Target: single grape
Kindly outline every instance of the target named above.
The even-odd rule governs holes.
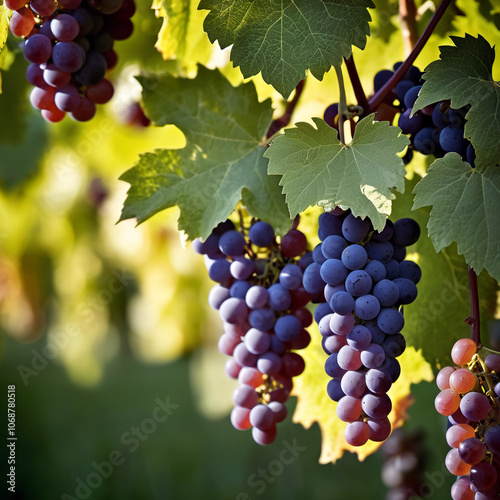
[[[473,485],[475,487],[479,490],[488,490],[494,487],[497,481],[497,472],[494,466],[490,463],[482,462],[483,463],[478,463],[471,468],[470,473],[470,478]]]
[[[353,328],[355,324],[355,319],[353,314],[342,315],[335,313],[333,313],[330,320],[330,328],[335,334],[340,335],[347,335]]]
[[[245,430],[251,428],[251,424],[249,419],[250,409],[243,407],[239,406],[235,406],[231,412],[230,419],[232,424],[235,429],[240,430]]]
[[[257,221],[250,227],[249,234],[249,240],[254,244],[260,247],[267,247],[273,243],[275,237],[275,233],[273,227],[269,223],[262,221]]]
[[[393,334],[397,333],[401,331],[404,325],[404,318],[401,312],[393,308],[385,307],[381,309],[379,314],[377,317],[377,324],[382,331],[388,334]]]
[[[382,262],[371,260],[362,268],[371,278],[373,283],[377,283],[382,280],[386,278],[386,269]]]
[[[250,411],[249,418],[251,425],[263,431],[269,428],[273,425],[274,421],[274,414],[272,410],[267,405],[260,403],[253,407]]]
[[[476,353],[477,347],[474,341],[470,339],[465,338],[457,341],[454,345],[451,352],[451,356],[453,361],[458,365],[463,366],[470,362],[474,354]]]
[[[281,241],[281,250],[284,256],[291,258],[298,256],[302,254],[306,250],[307,246],[307,240],[304,234],[300,231],[296,229],[293,229],[284,235]]]
[[[476,392],[469,392],[463,396],[460,402],[460,409],[463,415],[468,419],[472,421],[478,421],[486,419],[491,410],[491,406],[488,397],[483,394]]]
[[[337,259],[327,259],[321,266],[320,271],[320,275],[323,281],[328,284],[332,286],[338,285],[343,282],[346,278],[349,272],[341,260]]]
[[[450,426],[446,433],[446,440],[448,444],[451,448],[458,448],[461,442],[467,439],[472,438],[475,436],[474,428],[467,424],[458,424]]]
[[[455,370],[455,368],[450,366],[446,366],[439,371],[436,377],[436,384],[440,390],[449,389],[450,385],[449,380],[451,375]]]
[[[105,104],[111,100],[114,94],[114,89],[113,85],[110,81],[103,77],[100,81],[93,85],[88,86],[85,93],[86,97],[96,104]]]
[[[277,429],[274,423],[269,428],[263,431],[255,427],[252,428],[252,437],[256,443],[264,446],[272,444],[276,440]]]
[[[404,98],[404,104],[406,109],[412,108],[415,102],[422,87],[422,85],[416,85],[407,91]]]
[[[377,317],[380,311],[380,303],[377,298],[369,294],[367,294],[360,297],[356,298],[355,302],[354,311],[359,318],[363,320],[371,320]]]
[[[352,295],[357,297],[368,294],[370,291],[373,283],[371,277],[366,271],[360,270],[350,272],[345,278],[345,283],[346,291]]]
[[[368,369],[380,367],[385,360],[386,354],[384,350],[380,345],[372,343],[365,349],[361,353],[361,360],[363,365]]]
[[[377,394],[383,394],[387,393],[390,388],[392,384],[392,379],[387,371],[379,367],[377,368],[373,368],[368,370],[365,375],[366,386],[372,393]]]
[[[76,19],[72,16],[68,14],[63,13],[56,16],[50,21],[50,29],[55,37],[58,41],[67,42],[74,40],[79,34],[80,28],[78,23]]]
[[[474,437],[466,439],[462,441],[458,447],[458,451],[460,459],[466,463],[472,465],[478,464],[483,461],[486,456],[487,448],[485,444],[481,440]]]
[[[291,298],[290,291],[285,288],[284,286],[279,283],[275,283],[268,289],[269,297],[268,301],[271,308],[275,311],[284,311],[290,307],[291,303]]]
[[[373,294],[378,300],[381,306],[385,307],[389,307],[393,305],[398,301],[399,297],[399,289],[397,285],[391,280],[383,279],[374,285],[373,290]]]
[[[362,351],[369,346],[372,340],[372,336],[368,328],[362,325],[355,325],[352,329],[346,336],[347,343],[354,349],[358,351]]]
[[[23,7],[12,13],[9,25],[10,30],[15,36],[20,37],[24,37],[28,36],[33,29],[36,23],[34,15],[32,11],[29,8]]]
[[[233,403],[237,406],[246,408],[251,409],[258,404],[258,394],[253,387],[245,385],[240,385],[233,393]]]
[[[345,291],[341,291],[334,293],[329,301],[329,305],[334,312],[340,315],[345,315],[353,312],[355,303],[355,300],[352,295]]]
[[[356,244],[352,244],[347,247],[343,250],[341,255],[341,259],[345,267],[350,270],[357,270],[363,268],[367,261],[367,252],[363,246]]]
[[[448,416],[452,414],[459,408],[460,404],[460,394],[452,389],[445,389],[438,394],[435,399],[435,407],[437,412],[443,415]]]
[[[368,393],[363,396],[362,401],[362,408],[365,413],[369,417],[373,419],[381,419],[387,416],[390,412],[392,408],[392,402],[387,394],[374,394]]]
[[[356,420],[360,417],[362,409],[362,404],[361,399],[346,395],[338,402],[336,412],[339,419],[345,422],[352,422]]]
[[[347,345],[342,347],[338,353],[337,361],[338,365],[341,369],[346,371],[359,369],[362,365],[361,356],[361,352],[354,349],[351,346]],[[332,376],[328,371],[327,373]]]
[[[366,243],[365,248],[369,259],[379,261],[382,263],[387,263],[393,258],[394,254],[394,245],[389,241],[370,241]]]
[[[302,283],[303,272],[301,268],[294,264],[288,264],[281,270],[279,278],[280,284],[289,290],[294,290],[300,287]]]
[[[371,224],[368,218],[362,219],[349,214],[344,220],[342,226],[342,234],[346,240],[352,243],[358,243],[362,241],[366,236],[370,230]]]
[[[328,395],[333,401],[338,402],[342,399],[345,395],[341,387],[341,383],[340,379],[336,378],[333,378],[328,382],[327,387],[327,393]]]
[[[361,446],[365,444],[368,440],[370,435],[370,428],[366,422],[360,421],[356,421],[354,422],[350,422],[346,427],[344,435],[346,442],[352,446]]]
[[[476,376],[472,372],[465,368],[461,368],[456,370],[451,373],[449,379],[449,383],[450,387],[460,393],[466,393],[473,390],[475,386],[477,381]]]
[[[417,133],[423,126],[425,122],[423,113],[418,112],[411,117],[410,118],[411,108],[403,112],[400,116],[398,122],[398,126],[402,129],[403,133],[408,134]]]
[[[376,442],[382,442],[386,440],[389,436],[391,432],[391,424],[388,418],[386,417],[380,419],[375,419],[367,418],[366,422],[369,428],[369,440]]]
[[[282,316],[277,319],[274,327],[274,331],[277,337],[284,342],[294,341],[299,335],[302,330],[302,324],[299,319],[294,316],[290,314],[287,314]]]
[[[360,371],[347,371],[342,377],[340,386],[345,395],[350,396],[354,398],[361,398],[365,391],[366,390],[365,373]]]
[[[24,56],[29,62],[37,64],[41,64],[47,62],[51,55],[52,51],[52,44],[50,40],[45,36],[41,34],[34,34],[25,40],[23,48],[23,52]]]
[[[471,466],[462,461],[459,456],[458,449],[452,448],[446,456],[445,460],[445,464],[449,472],[457,476],[467,475],[471,469]]]
[[[413,245],[419,239],[421,230],[419,225],[414,219],[408,218],[401,218],[396,221],[393,226],[394,232],[393,231],[392,241],[394,244],[407,247]]]

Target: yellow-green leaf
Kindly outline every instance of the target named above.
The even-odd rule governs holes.
[[[197,10],[198,0],[154,0],[152,7],[156,12],[157,16],[163,18],[163,24],[160,30],[155,48],[160,52],[165,60],[179,60],[187,69],[194,69],[197,63],[205,64],[209,61],[214,49],[203,29],[203,22],[207,12]]]

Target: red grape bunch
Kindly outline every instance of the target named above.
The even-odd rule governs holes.
[[[484,357],[478,351],[474,340],[464,338],[457,341],[452,349],[451,355],[453,362],[458,366],[448,366],[441,369],[436,378],[437,387],[441,390],[435,400],[435,407],[439,413],[448,417],[449,425],[446,435],[447,443],[451,448],[446,457],[445,463],[448,470],[458,477],[451,490],[452,500],[486,500],[497,498],[500,491],[500,416],[498,412],[499,407],[500,381],[500,355],[495,352]]]
[[[304,307],[310,302],[310,295],[302,286],[303,269],[312,261],[311,253],[307,251],[307,241],[305,235],[297,229],[292,229],[278,241],[272,226],[268,222],[252,220],[249,230],[242,226],[238,231],[229,219],[217,227],[205,241],[194,240],[193,249],[204,256],[209,278],[218,283],[212,289],[208,298],[210,306],[218,311],[224,324],[224,331],[219,341],[219,352],[232,357],[226,362],[226,374],[231,378],[238,379],[240,386],[234,391],[233,400],[235,406],[231,414],[231,422],[236,429],[241,430],[252,428],[252,435],[257,444],[266,445],[273,443],[276,436],[276,424],[285,419],[287,414],[286,402],[293,387],[293,377],[300,375],[305,367],[303,359],[296,351],[307,347],[311,339],[306,329],[313,321],[312,314]]]
[[[31,105],[40,110],[44,119],[50,122],[60,122],[68,112],[75,121],[88,121],[94,117],[97,104],[104,104],[112,98],[114,91],[113,85],[106,77],[106,73],[117,64],[117,55],[113,47],[115,41],[127,39],[134,32],[131,18],[135,12],[135,0],[5,0],[5,5],[13,11],[10,23],[10,30],[16,36],[23,38],[23,55],[30,63],[26,72],[27,79],[34,87],[30,95]]]

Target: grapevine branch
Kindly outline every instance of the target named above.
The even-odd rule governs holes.
[[[368,109],[369,105],[368,100],[365,93],[360,80],[354,61],[352,54],[345,62],[353,90],[357,101],[359,106],[361,106],[364,110]]]
[[[469,284],[470,293],[471,311],[471,315],[464,321],[471,325],[471,338],[476,344],[479,350],[482,346],[480,336],[480,321],[479,300],[477,280],[477,276],[473,269],[469,266],[468,270]]]
[[[417,42],[418,38],[417,25],[416,19],[417,9],[414,0],[399,0],[399,5],[400,19],[402,26],[402,32],[405,48],[405,54],[409,54]]]
[[[439,6],[409,55],[403,63],[379,91],[375,93],[369,101],[369,106],[365,110],[365,115],[369,114],[377,109],[387,96],[392,90],[411,66],[427,42],[446,10],[453,1],[454,0],[443,0]]]
[[[305,78],[298,83],[296,87],[294,96],[287,105],[286,109],[282,116],[272,121],[265,137],[269,139],[277,132],[289,124],[294,111],[297,104],[303,91],[305,83]]]

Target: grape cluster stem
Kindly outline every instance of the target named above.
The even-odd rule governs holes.
[[[478,350],[482,348],[481,340],[480,335],[480,319],[479,300],[477,280],[477,276],[473,269],[469,265],[468,271],[470,295],[471,309],[471,315],[464,321],[471,325],[471,339],[476,343]]]

